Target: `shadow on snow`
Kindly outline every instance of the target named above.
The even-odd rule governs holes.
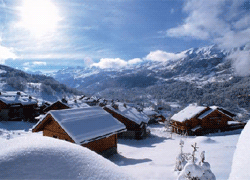
[[[118,142],[120,144],[122,144],[135,147],[139,148],[150,147],[155,147],[155,144],[157,144],[161,143],[166,140],[170,138],[162,137],[161,137],[154,135],[150,134],[147,138],[139,140],[131,139],[119,139]]]
[[[119,154],[116,154],[112,156],[108,159],[117,165],[120,166],[134,165],[136,164],[148,162],[152,161],[152,160],[147,158],[141,159],[139,159],[127,158]]]

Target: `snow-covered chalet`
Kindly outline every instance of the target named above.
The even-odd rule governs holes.
[[[68,104],[61,101],[57,101],[53,103],[54,104],[49,105],[45,108],[43,110],[43,114],[45,114],[50,111],[52,110],[56,110],[69,109],[70,108],[69,105],[66,105]]]
[[[181,134],[192,135],[201,135],[213,132],[224,131],[240,128],[244,127],[244,125],[233,120],[236,115],[220,107],[215,106],[207,107],[203,106],[199,106],[195,104],[191,104],[176,114],[172,116],[170,120],[173,132]]]
[[[135,108],[129,106],[124,103],[118,102],[116,102],[110,105],[106,105],[103,109],[110,113],[110,114],[125,125],[127,129],[127,131],[119,134],[119,137],[135,139],[141,139],[147,137],[150,133],[150,132],[147,128],[148,120],[149,122],[149,117],[145,114],[143,112],[139,111]]]
[[[23,121],[21,120],[28,121],[33,121],[38,114],[39,112],[38,107],[37,100],[35,99],[23,92],[15,91],[8,91],[4,92],[0,92],[0,121]]]
[[[41,120],[33,127],[32,132],[36,132],[43,131],[43,135],[60,139],[64,140],[81,145],[90,149],[104,156],[108,156],[112,154],[117,153],[117,134],[126,130],[125,126],[114,118],[100,107],[86,107],[84,108],[80,108],[60,110],[52,110],[48,112],[42,120]]]

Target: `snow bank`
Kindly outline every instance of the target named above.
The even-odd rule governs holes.
[[[117,166],[108,160],[84,147],[64,141],[33,134],[8,140],[2,140],[0,143],[0,179],[116,179],[132,179],[123,173],[122,173],[118,166]]]
[[[250,135],[250,123],[249,121],[243,130],[239,138],[237,145],[237,147],[234,154],[232,166],[230,175],[229,180],[242,179],[250,179],[250,173],[249,169],[250,161],[250,156],[249,151],[250,147],[250,143],[249,139]]]

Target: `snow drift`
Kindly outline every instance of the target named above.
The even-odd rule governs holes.
[[[244,179],[250,179],[250,170],[249,172],[250,156],[249,152],[250,144],[249,138],[250,134],[250,123],[249,121],[243,130],[239,138],[235,152],[233,157],[233,161],[230,175],[229,180]]]
[[[34,135],[23,136],[9,140],[3,140],[0,144],[0,179],[132,179],[121,172],[118,166],[117,166],[108,160],[86,148],[68,142],[34,134]]]

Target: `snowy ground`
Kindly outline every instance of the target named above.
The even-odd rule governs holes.
[[[119,140],[118,148],[119,154],[112,157],[111,160],[118,165],[128,173],[131,174],[138,179],[167,179],[169,180],[177,178],[178,174],[174,172],[175,160],[176,157],[180,151],[179,143],[181,138],[185,143],[183,149],[185,153],[191,153],[192,151],[191,144],[197,143],[199,148],[197,158],[201,157],[199,152],[206,151],[206,160],[210,163],[212,172],[213,172],[218,180],[224,180],[228,179],[230,173],[233,156],[240,133],[240,130],[224,133],[220,133],[209,136],[195,137],[184,137],[177,135],[173,135],[171,140],[169,133],[165,131],[164,125],[152,125],[150,128],[152,133],[152,137],[141,141],[131,140]]]
[[[196,137],[184,137],[174,134],[170,139],[170,134],[166,132],[163,125],[152,125],[149,127],[151,130],[152,136],[143,140],[132,140],[118,139],[118,148],[119,154],[112,156],[108,162],[101,162],[108,165],[111,168],[110,161],[115,163],[121,171],[125,172],[125,173],[138,179],[158,179],[156,180],[164,179],[173,180],[177,178],[178,174],[174,172],[175,160],[176,157],[180,151],[179,143],[181,139],[185,142],[183,150],[186,154],[192,152],[191,144],[197,143],[199,150],[198,148],[197,159],[201,151],[206,151],[206,161],[210,163],[212,172],[213,172],[218,180],[228,179],[231,169],[233,156],[240,133],[239,130],[226,133],[220,133],[208,136]],[[6,146],[13,147],[17,147],[19,141],[24,141],[30,138],[34,138],[34,134],[27,130],[35,124],[20,122],[0,122],[0,145],[1,149],[5,149],[5,153],[8,154],[8,149],[11,151],[11,147],[6,149]],[[40,136],[39,139],[52,139],[54,144],[55,139],[42,137],[41,132],[35,136]],[[64,155],[71,152],[70,150],[64,150]],[[62,145],[57,145],[61,148],[65,146],[65,143],[69,144],[67,141]],[[70,163],[77,163],[82,166],[81,161],[76,161]],[[79,167],[74,166],[77,170],[74,172],[79,171]],[[11,170],[5,167],[5,171]],[[92,158],[93,154],[89,154]],[[75,149],[75,144],[72,148]],[[47,144],[52,144],[51,142]],[[1,169],[0,174],[2,174]]]

